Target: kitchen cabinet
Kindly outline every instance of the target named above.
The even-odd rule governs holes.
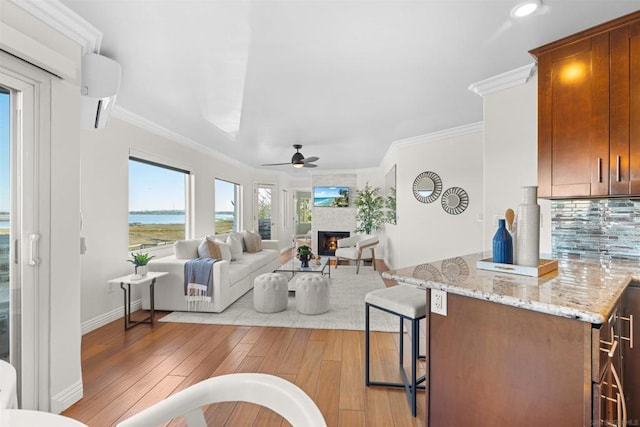
[[[612,30],[610,34],[611,66],[610,97],[610,116],[612,124],[610,138],[610,195],[635,195],[640,194],[640,22],[635,22],[628,25]]]
[[[640,195],[640,37],[640,12],[636,12],[530,51],[538,62],[538,176],[539,196],[553,198]]]
[[[592,327],[590,323],[449,293],[447,297],[447,316],[429,312],[427,319],[427,409],[426,426],[436,427],[445,426],[581,426],[592,425],[592,353],[591,349]]]
[[[538,191],[540,197],[598,196],[608,195],[609,165],[609,39],[607,34],[602,34],[545,52],[532,51],[538,60]]]

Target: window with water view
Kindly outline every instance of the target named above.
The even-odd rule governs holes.
[[[240,185],[220,179],[215,179],[215,229],[215,234],[223,234],[232,231],[239,231],[239,215]]]
[[[185,211],[189,172],[137,158],[130,158],[129,165],[129,250],[134,251],[154,247],[168,245],[185,238],[186,222],[187,215]]]

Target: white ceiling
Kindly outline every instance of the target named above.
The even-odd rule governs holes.
[[[468,90],[468,85],[533,62],[528,50],[578,31],[640,9],[640,0],[547,0],[539,12],[525,19],[510,18],[510,10],[522,0],[407,0],[247,1],[179,0],[61,0],[104,34],[100,53],[122,64],[122,84],[116,103],[123,108],[187,138],[257,168],[263,163],[288,162],[294,152],[292,144],[301,143],[304,156],[320,156],[317,169],[295,169],[288,165],[268,168],[302,176],[310,171],[359,169],[378,166],[393,141],[482,121],[482,98]]]

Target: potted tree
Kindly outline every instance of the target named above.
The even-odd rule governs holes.
[[[356,195],[355,204],[357,209],[356,218],[358,225],[355,231],[369,234],[373,231],[380,229],[385,219],[385,201],[380,192],[380,187],[371,187],[368,182],[362,190],[357,190]]]
[[[135,273],[134,277],[139,278],[145,277],[148,272],[148,262],[156,256],[151,256],[147,253],[140,253],[142,252],[135,253],[131,252],[132,259],[126,260],[134,265],[135,269]]]

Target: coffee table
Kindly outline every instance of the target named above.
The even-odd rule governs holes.
[[[297,258],[293,257],[273,272],[290,274],[288,292],[295,292],[295,274],[306,273],[326,274],[330,277],[331,270],[329,263],[330,258],[325,256],[320,259],[320,263],[316,265],[316,260],[309,260],[309,267],[303,268],[300,266],[301,262]]]

